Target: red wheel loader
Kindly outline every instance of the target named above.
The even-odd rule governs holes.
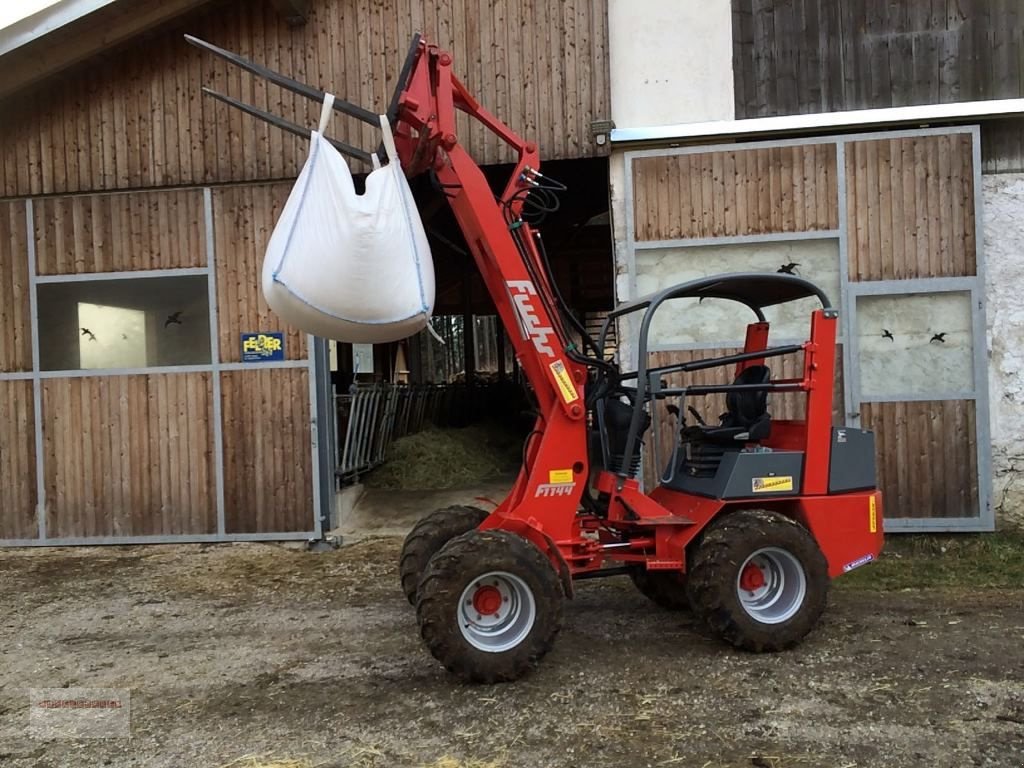
[[[467,506],[437,510],[423,518],[408,535],[400,558],[401,585],[417,612],[421,635],[431,654],[460,679],[485,683],[514,680],[533,668],[553,645],[576,580],[627,574],[643,594],[668,609],[687,607],[726,643],[751,651],[777,651],[793,646],[812,630],[824,609],[830,580],[877,557],[882,547],[882,501],[876,485],[873,434],[831,424],[838,312],[817,286],[791,274],[725,274],[676,285],[613,310],[596,342],[569,312],[552,279],[543,243],[530,217],[566,188],[542,174],[537,150],[480,105],[453,73],[453,56],[416,35],[400,74],[388,112],[405,175],[431,174],[450,205],[534,393],[539,415],[526,441],[523,466],[509,495],[490,513]],[[665,366],[651,366],[648,351],[652,321],[665,303],[691,298],[725,300],[751,315],[742,352]],[[504,189],[495,194],[456,132],[456,110],[467,114],[512,147],[519,159]],[[764,309],[800,299],[816,300],[805,343],[771,346]],[[326,94],[193,37],[189,42],[290,90],[321,102]],[[636,369],[626,370],[603,354],[610,325],[624,319],[623,328],[635,328]],[[766,402],[772,393],[793,392],[806,401],[803,420],[772,419]],[[727,410],[709,424],[686,398],[723,392]],[[309,130],[210,90],[209,94],[292,133],[307,135]],[[651,419],[665,414],[675,434],[671,455],[658,457]],[[376,126],[378,116],[336,97],[333,109]],[[771,365],[786,355],[798,357],[799,377],[778,378]],[[687,374],[713,368],[722,371],[721,384],[687,384]],[[642,459],[657,469],[657,486],[646,490],[639,479]],[[368,161],[368,151],[332,140],[335,147],[352,157]],[[574,332],[585,340],[581,349],[573,341]]]

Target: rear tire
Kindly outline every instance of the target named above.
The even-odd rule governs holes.
[[[629,574],[632,581],[640,593],[662,608],[675,611],[689,609],[689,602],[686,585],[687,581],[686,574],[680,571],[650,571],[642,566],[631,570]]]
[[[780,651],[795,646],[815,627],[826,605],[829,585],[827,563],[812,535],[796,521],[779,513],[763,510],[739,510],[712,524],[703,536],[690,565],[688,576],[688,595],[693,612],[714,632],[732,645],[754,652]]]
[[[421,635],[431,654],[451,672],[465,681],[488,684],[515,680],[530,671],[551,648],[562,623],[563,591],[558,574],[546,556],[528,540],[509,532],[498,530],[474,530],[452,540],[432,558],[418,587],[417,612]]]
[[[410,604],[416,606],[417,587],[424,570],[432,557],[450,540],[478,527],[489,514],[484,510],[474,506],[456,505],[436,510],[417,522],[404,541],[400,557],[399,567],[401,586]]]

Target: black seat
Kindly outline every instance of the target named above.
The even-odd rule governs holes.
[[[771,427],[770,416],[767,411],[767,390],[728,391],[726,401],[727,410],[720,418],[719,426],[709,427],[701,426],[701,438],[712,442],[738,446],[746,442],[757,442],[765,439],[769,436]],[[737,385],[767,384],[771,377],[770,369],[762,364],[746,367],[732,382]]]

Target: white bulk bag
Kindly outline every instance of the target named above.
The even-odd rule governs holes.
[[[376,168],[367,176],[364,195],[356,194],[347,162],[322,134],[332,112],[333,96],[327,95],[318,131],[312,131],[310,153],[271,236],[263,263],[262,286],[268,305],[286,322],[319,337],[357,343],[385,343],[407,337],[426,327],[433,309],[435,284],[432,260],[422,222],[400,164],[386,115],[380,117],[388,165]]]

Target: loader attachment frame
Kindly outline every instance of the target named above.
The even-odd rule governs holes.
[[[500,526],[506,518],[520,521],[513,525],[545,551],[551,552],[558,565],[574,560],[561,555],[562,548],[573,549],[581,531],[574,515],[589,474],[585,421],[588,362],[572,345],[542,251],[540,235],[523,217],[524,202],[533,189],[563,187],[541,175],[537,144],[525,140],[478,103],[452,71],[452,56],[417,35],[413,39],[387,109],[404,173],[410,177],[429,172],[435,174],[459,225],[536,398],[539,415],[525,451],[526,462],[513,489],[485,525]],[[482,171],[457,138],[456,109],[470,116],[507,144],[517,156],[515,168],[497,199]],[[186,36],[186,41],[254,75],[314,101],[323,102],[326,93],[193,36]],[[206,94],[293,134],[308,135],[311,131],[229,96],[204,88]],[[333,110],[364,123],[378,125],[377,113],[335,96]],[[341,153],[369,163],[370,150],[327,137]]]

